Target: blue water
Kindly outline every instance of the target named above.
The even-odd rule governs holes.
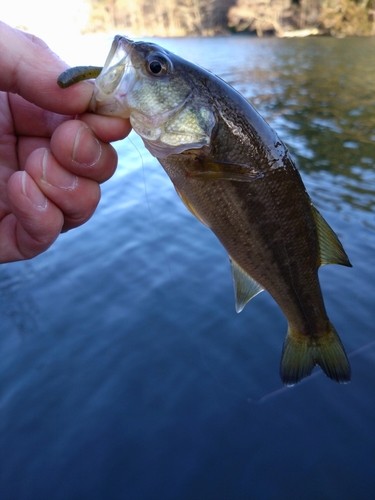
[[[0,394],[0,499],[5,500],[272,500],[333,500],[372,499],[375,491],[375,309],[374,305],[375,233],[375,142],[374,67],[375,39],[332,40],[327,38],[299,40],[224,38],[165,40],[159,43],[221,75],[248,97],[290,147],[313,201],[340,237],[354,267],[326,266],[319,271],[328,313],[339,332],[351,360],[353,375],[351,384],[339,385],[326,378],[319,369],[295,387],[283,389],[277,372],[286,326],[284,315],[266,292],[256,297],[240,315],[235,314],[232,281],[227,256],[212,234],[187,212],[157,161],[150,156],[136,135],[116,145],[120,165],[114,177],[103,186],[103,199],[94,217],[85,226],[61,236],[51,250],[31,261],[0,266]]]

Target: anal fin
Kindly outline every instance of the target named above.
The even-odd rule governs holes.
[[[247,274],[233,259],[229,257],[230,259],[231,266],[234,284],[235,294],[235,305],[237,313],[241,312],[245,306],[251,299],[264,290],[264,288],[260,285]]]

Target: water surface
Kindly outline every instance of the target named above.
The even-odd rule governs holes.
[[[48,252],[29,262],[0,266],[1,365],[0,434],[1,498],[5,500],[126,499],[198,500],[371,499],[375,488],[375,335],[374,280],[375,258],[375,142],[374,67],[375,40],[322,38],[297,40],[234,38],[159,40],[160,44],[215,72],[240,90],[257,108],[290,148],[312,199],[339,236],[354,267],[327,266],[319,271],[327,310],[346,347],[352,364],[353,382],[344,386],[333,383],[317,368],[312,376],[293,388],[283,388],[277,373],[286,326],[284,315],[266,292],[256,297],[239,316],[235,312],[228,257],[213,235],[187,212],[157,161],[150,156],[136,135],[116,145],[119,155],[119,170],[103,188],[103,200],[91,221],[81,228],[63,235]],[[93,39],[89,40],[93,54],[71,64],[101,64]]]

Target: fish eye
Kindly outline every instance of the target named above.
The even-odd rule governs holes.
[[[169,62],[165,57],[158,55],[154,55],[150,57],[149,58],[147,62],[147,69],[149,73],[153,76],[160,76],[166,74],[169,70],[170,66]]]

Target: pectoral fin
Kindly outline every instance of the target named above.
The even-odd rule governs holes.
[[[244,182],[250,182],[263,177],[263,174],[252,168],[245,165],[228,163],[224,162],[204,160],[199,160],[203,170],[194,171],[187,173],[188,177],[204,180],[222,180]]]
[[[320,256],[321,260],[320,265],[333,264],[339,264],[350,267],[352,266],[337,236],[315,207],[312,206],[314,216],[317,229],[320,249]]]
[[[229,257],[231,266],[235,290],[236,312],[239,313],[251,299],[264,290],[260,285],[247,274],[243,270],[236,262]]]

